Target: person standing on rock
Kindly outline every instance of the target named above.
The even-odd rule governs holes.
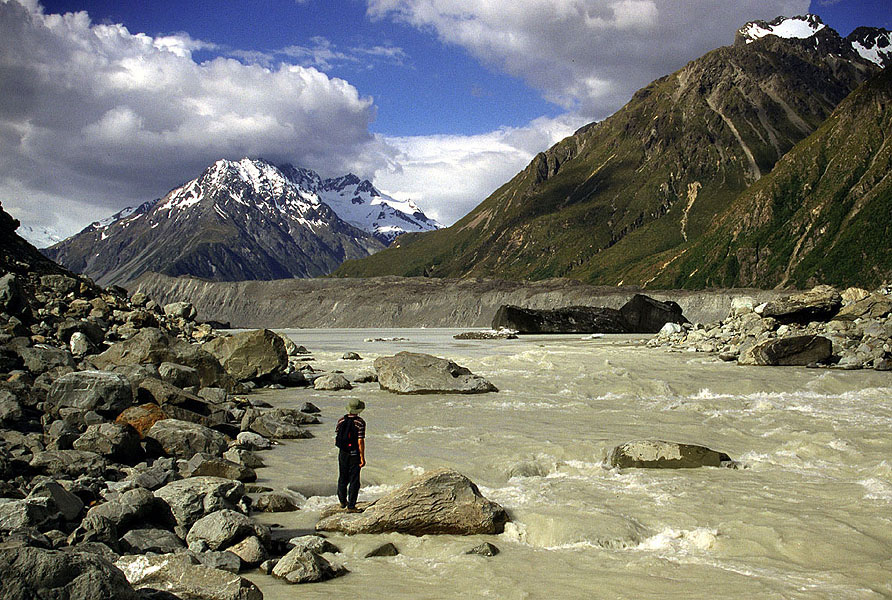
[[[351,511],[355,511],[360,484],[360,470],[366,465],[365,456],[365,437],[366,423],[359,415],[365,408],[364,402],[357,399],[351,399],[347,405],[347,414],[338,420],[336,427],[335,443],[339,450],[339,458],[338,497],[341,507]]]

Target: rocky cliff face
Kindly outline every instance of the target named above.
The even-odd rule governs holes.
[[[394,247],[371,258],[345,264],[335,273],[342,276],[427,275],[447,277],[481,276],[520,279],[568,277],[600,284],[649,286],[665,264],[672,264],[683,246],[699,238],[736,197],[769,172],[783,155],[816,130],[846,96],[881,68],[857,52],[852,44],[814,18],[792,23],[755,24],[746,35],[738,34],[738,43],[714,51],[639,91],[623,109],[604,121],[587,126],[535,158],[530,165],[454,226],[431,234],[403,236]],[[784,27],[792,27],[800,35],[789,35]],[[652,264],[655,254],[663,258],[659,265]]]
[[[155,274],[146,274],[134,283],[134,290],[141,291],[161,302],[188,301],[195,305],[201,319],[229,322],[236,327],[308,328],[329,327],[489,327],[499,306],[509,304],[540,309],[551,309],[574,305],[601,306],[619,309],[637,292],[634,288],[597,287],[570,280],[549,280],[524,283],[474,278],[461,280],[387,277],[364,279],[326,279],[226,282],[212,282],[182,277],[176,278]],[[733,296],[746,295],[764,301],[777,297],[779,292],[755,290],[701,292],[679,291],[648,293],[657,300],[672,300],[678,302],[688,319],[695,322],[713,322],[728,316]]]

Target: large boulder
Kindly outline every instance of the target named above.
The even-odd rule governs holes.
[[[339,512],[323,518],[316,526],[317,531],[338,531],[350,534],[371,534],[395,532],[419,536],[430,534],[474,535],[479,534],[501,534],[509,516],[501,506],[483,497],[476,485],[463,475],[451,469],[442,469],[426,473],[373,503],[359,514]]]
[[[74,368],[76,364],[72,355],[68,350],[56,348],[44,344],[40,344],[33,347],[24,347],[16,349],[23,363],[25,369],[35,375],[39,375],[57,367],[63,367]]]
[[[855,302],[844,307],[835,315],[834,320],[849,321],[853,321],[857,319],[882,319],[892,314],[892,298],[881,294],[869,294],[869,295]]]
[[[197,372],[202,386],[222,387],[229,390],[235,389],[235,382],[227,374],[217,359],[201,347],[169,335],[156,328],[145,328],[131,338],[113,345],[104,352],[90,359],[99,369],[110,369],[116,366],[127,365],[158,364],[169,362],[194,368]]]
[[[184,475],[189,476],[211,476],[237,480],[245,482],[253,482],[258,478],[253,468],[240,463],[216,456],[200,453],[193,456],[188,462],[184,469]]]
[[[682,314],[682,309],[677,303],[670,301],[659,301],[641,294],[635,294],[627,303],[620,308],[620,313],[626,321],[631,333],[658,333],[666,323],[683,324],[689,322]]]
[[[164,362],[159,365],[159,375],[162,380],[177,387],[182,388],[200,385],[200,379],[196,369],[187,366],[169,362]]]
[[[300,547],[295,547],[279,560],[272,571],[272,575],[293,584],[322,582],[347,573],[345,569],[336,567],[319,554]]]
[[[791,295],[787,297],[771,301],[756,308],[756,312],[764,318],[771,317],[782,323],[800,323],[804,324],[814,321],[827,321],[834,317],[842,306],[842,298],[840,294],[835,288],[825,285],[820,285],[809,291]]]
[[[122,536],[120,543],[121,548],[128,553],[139,554],[151,553],[162,554],[178,552],[185,547],[183,541],[174,533],[166,529],[150,528],[132,529]]]
[[[157,404],[151,403],[147,403],[139,406],[135,406],[127,409],[117,416],[115,422],[122,425],[130,426],[137,432],[140,437],[144,437],[154,424],[169,417]]]
[[[250,536],[256,536],[260,538],[269,540],[270,536],[269,529],[255,522],[249,517],[239,512],[229,509],[223,509],[205,516],[195,522],[187,534],[186,541],[190,547],[200,546],[202,551],[209,549],[213,551],[224,550]]]
[[[157,516],[157,510],[158,504],[152,492],[143,488],[136,488],[124,492],[121,496],[90,508],[80,525],[71,536],[70,542],[99,541],[107,544],[112,547],[116,547],[120,536],[137,525],[142,525],[153,516]]]
[[[805,366],[825,361],[832,356],[832,341],[824,337],[815,335],[802,335],[768,340],[749,348],[742,352],[738,360],[740,365],[780,366]]]
[[[401,352],[394,356],[377,358],[374,363],[380,388],[389,391],[402,394],[448,393],[462,393],[467,394],[493,392],[498,391],[496,387],[485,379],[472,373],[468,369],[448,360],[421,353]]]
[[[50,499],[55,507],[66,521],[74,521],[82,514],[84,507],[82,500],[77,496],[66,489],[56,481],[51,479],[44,479],[42,480],[36,480],[29,493],[28,498],[35,498],[42,497]]]
[[[320,423],[318,418],[295,409],[288,409],[280,408],[267,410],[248,410],[242,420],[242,429],[250,431],[269,439],[300,439],[313,437],[311,433],[303,428],[302,425]]]
[[[23,528],[42,528],[48,525],[55,525],[59,519],[60,513],[53,500],[47,497],[37,497],[15,500],[0,500],[0,531],[10,531]]]
[[[183,538],[195,522],[207,515],[222,509],[238,510],[245,493],[244,485],[239,481],[207,476],[200,476],[174,481],[155,491],[155,496],[165,502],[169,507],[172,515],[183,534]]]
[[[140,380],[137,387],[137,400],[141,403],[151,403],[158,404],[167,415],[174,418],[199,424],[209,427],[226,422],[226,414],[224,409],[206,401],[200,397],[185,391],[169,383],[153,377],[147,377]]]
[[[549,310],[524,308],[512,305],[501,305],[492,320],[492,330],[510,329],[522,334],[583,333],[629,333],[629,326],[621,312],[615,309],[598,307],[575,306]]]
[[[610,466],[620,468],[648,468],[667,469],[729,466],[733,463],[728,455],[702,446],[655,440],[640,440],[625,443],[616,447],[609,453],[607,461]]]
[[[100,455],[94,452],[69,449],[71,450],[48,450],[35,452],[30,462],[30,466],[34,471],[61,479],[76,479],[82,475],[104,478],[108,467],[107,461]]]
[[[146,433],[145,438],[153,440],[158,443],[165,453],[169,456],[189,459],[197,453],[204,453],[219,456],[227,450],[228,444],[225,435],[202,425],[176,419],[164,419],[156,422]]]
[[[24,313],[28,307],[19,277],[14,273],[6,273],[0,279],[0,312],[6,313],[12,315],[18,315]]]
[[[54,382],[47,396],[47,408],[53,413],[58,413],[61,409],[69,408],[81,411],[95,411],[101,414],[116,415],[134,404],[134,393],[130,382],[124,375],[112,372],[88,370],[70,373],[61,377]]]
[[[0,598],[7,600],[33,600],[37,599],[84,600],[112,599],[119,600],[140,600],[141,596],[134,590],[120,570],[99,555],[86,552],[51,550],[28,546],[0,548]]]
[[[207,343],[202,347],[216,357],[230,375],[239,381],[250,380],[283,373],[289,364],[284,342],[280,336],[266,328],[218,338]]]
[[[130,555],[121,557],[115,564],[122,571],[128,581],[137,589],[147,588],[167,592],[183,599],[220,600],[262,600],[263,594],[252,582],[236,574],[198,564],[196,559],[185,553],[157,555]]]
[[[132,464],[139,461],[144,455],[138,433],[131,427],[115,423],[102,423],[88,426],[85,432],[73,442],[73,449],[94,452],[117,462]]]

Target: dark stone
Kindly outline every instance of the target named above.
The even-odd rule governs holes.
[[[44,345],[38,345],[33,347],[23,348],[18,349],[18,353],[22,360],[24,368],[34,375],[38,375],[47,372],[56,367],[63,367],[74,368],[76,365],[71,353],[67,350],[60,349]]]
[[[473,555],[477,555],[481,556],[490,557],[494,556],[500,553],[499,548],[488,542],[479,545],[466,552],[465,554]]]
[[[50,550],[34,547],[0,548],[0,596],[5,600],[33,600],[37,599],[82,600],[112,599],[119,600],[140,600],[140,596],[130,585],[122,572],[107,560],[93,553]]]
[[[73,444],[73,449],[94,452],[119,463],[133,464],[142,459],[144,455],[139,436],[132,427],[115,423],[103,423],[88,426],[86,430]]]
[[[64,408],[71,408],[80,411],[93,411],[114,416],[134,404],[134,395],[130,381],[121,374],[103,371],[81,371],[67,374],[57,379],[50,389],[47,399],[48,411],[57,413]]]
[[[635,294],[627,303],[620,308],[620,312],[628,324],[630,333],[658,333],[667,322],[682,324],[690,322],[682,314],[682,309],[677,303],[670,301],[659,301],[641,294]]]
[[[399,555],[400,553],[396,546],[392,543],[389,542],[369,552],[365,556],[365,558],[380,557],[391,557]]]
[[[183,473],[187,476],[208,476],[219,477],[238,480],[244,482],[253,482],[258,478],[253,468],[219,457],[207,454],[199,453],[193,456],[188,462]]]
[[[145,438],[156,441],[167,455],[187,459],[192,457],[197,453],[206,453],[212,455],[219,456],[226,451],[228,444],[223,434],[198,424],[174,419],[166,419],[156,422],[146,434]]]
[[[501,305],[492,321],[492,330],[510,329],[522,334],[577,333],[630,333],[629,326],[621,312],[612,308],[576,306],[549,310],[524,308],[512,305]]]
[[[36,452],[30,462],[31,468],[38,472],[64,479],[75,479],[82,475],[101,477],[105,477],[108,465],[103,457],[93,452],[73,450],[48,450],[40,452]]]
[[[787,297],[769,302],[762,306],[757,308],[756,312],[764,318],[773,317],[780,323],[786,324],[795,323],[806,324],[813,321],[827,321],[833,318],[839,311],[842,306],[842,298],[838,291],[830,286],[817,286],[809,291],[791,295]]]
[[[150,552],[161,554],[177,552],[185,547],[183,541],[172,532],[165,529],[151,528],[144,529],[133,529],[127,532],[121,539],[121,548],[128,553],[137,554],[144,554]]]

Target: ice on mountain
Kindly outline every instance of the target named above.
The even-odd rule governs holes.
[[[826,27],[814,14],[789,18],[780,18],[770,23],[760,21],[747,24],[739,31],[747,38],[746,43],[750,43],[766,36],[771,35],[787,39],[807,39]]]

